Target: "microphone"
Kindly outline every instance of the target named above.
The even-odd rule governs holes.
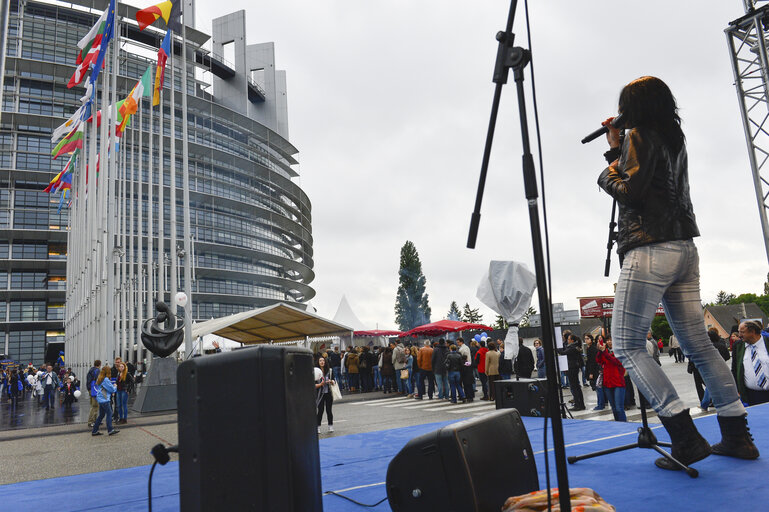
[[[608,132],[608,126],[602,126],[602,127],[594,131],[582,139],[580,143],[585,144],[594,140],[600,136]],[[622,128],[624,120],[623,119],[623,114],[620,114],[611,121],[612,126],[618,129]]]

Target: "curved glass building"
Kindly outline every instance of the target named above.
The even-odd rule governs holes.
[[[165,282],[164,291],[155,296],[170,301],[172,272],[177,272],[178,290],[185,289],[182,259],[192,257],[191,312],[193,319],[206,320],[279,302],[302,303],[313,297],[313,257],[310,200],[297,182],[297,150],[288,140],[286,73],[275,69],[273,43],[246,45],[244,11],[214,19],[210,36],[194,29],[194,15],[188,15],[186,67],[178,35],[173,42],[173,55],[166,70],[166,88],[163,99],[163,139],[159,138],[160,109],[153,109],[151,133],[149,109],[141,108],[120,142],[120,177],[111,200],[117,201],[115,322],[111,331],[119,338],[105,350],[78,349],[66,362],[82,368],[95,356],[106,360],[116,355],[140,362],[145,356],[138,341],[138,323],[151,314],[150,287]],[[51,133],[77,110],[85,87],[67,88],[78,50],[76,46],[108,5],[105,0],[67,2],[10,0],[5,35],[0,143],[0,351],[23,364],[48,362],[64,343],[68,229],[79,229],[66,206],[59,210],[59,198],[42,191],[66,162],[51,159]],[[126,96],[148,66],[155,66],[157,49],[165,32],[162,21],[141,32],[134,20],[136,8],[119,4],[120,30],[117,83],[120,95]],[[183,252],[182,107],[181,72],[187,68],[187,119],[191,256]],[[175,123],[175,177],[171,172],[171,120]],[[172,60],[175,72],[175,103],[171,105],[169,91]],[[176,209],[176,240],[171,240],[171,208]],[[177,188],[175,206],[169,201],[172,178]],[[159,188],[162,155],[162,211]],[[185,11],[194,12],[194,6],[187,0]],[[158,253],[158,240],[162,238],[164,250]]]

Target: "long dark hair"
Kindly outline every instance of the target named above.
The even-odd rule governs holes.
[[[670,150],[674,153],[678,153],[686,141],[680,126],[681,120],[679,116],[675,98],[667,85],[657,77],[645,76],[628,83],[622,90],[619,99],[619,111],[623,116],[625,127],[629,128],[638,127],[644,127],[653,129],[659,133]]]

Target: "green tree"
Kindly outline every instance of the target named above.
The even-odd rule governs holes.
[[[447,315],[447,319],[450,320],[460,321],[462,317],[462,314],[456,302],[457,301],[452,301]]]
[[[731,300],[730,303],[731,304],[754,303],[758,305],[761,310],[769,317],[769,295],[765,295],[759,296],[755,294],[751,293],[744,293],[746,294],[741,294]]]
[[[667,345],[669,338],[672,334],[672,330],[665,316],[661,315],[662,316],[655,316],[652,322],[651,326],[652,334],[655,340],[662,338],[665,345]]]
[[[767,280],[764,284],[764,294],[765,296],[769,296],[769,273],[767,273]]]
[[[521,327],[529,327],[530,325],[530,320],[531,316],[537,314],[537,312],[535,308],[531,306],[530,305],[527,311],[524,315],[519,323],[520,328]]]
[[[482,323],[483,320],[478,308],[472,309],[469,305],[469,303],[466,303],[463,308],[462,321],[472,323]]]
[[[495,330],[502,330],[507,329],[509,328],[508,324],[502,315],[497,314],[494,324],[492,324]]]
[[[735,295],[722,290],[718,292],[716,300],[714,305],[726,305],[730,304],[733,299],[735,299]]]
[[[431,309],[429,305],[429,297],[426,291],[426,279],[423,273],[420,259],[414,244],[407,240],[401,249],[400,255],[399,284],[396,297],[395,312],[396,321],[400,330],[405,331],[430,322]]]

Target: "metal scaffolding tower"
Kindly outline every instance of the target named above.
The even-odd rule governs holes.
[[[769,56],[766,39],[769,28],[769,0],[743,0],[745,15],[731,22],[725,31],[731,55],[733,69],[747,145],[767,257],[769,260],[769,222],[767,218],[767,210],[769,206],[769,141],[769,73]]]

